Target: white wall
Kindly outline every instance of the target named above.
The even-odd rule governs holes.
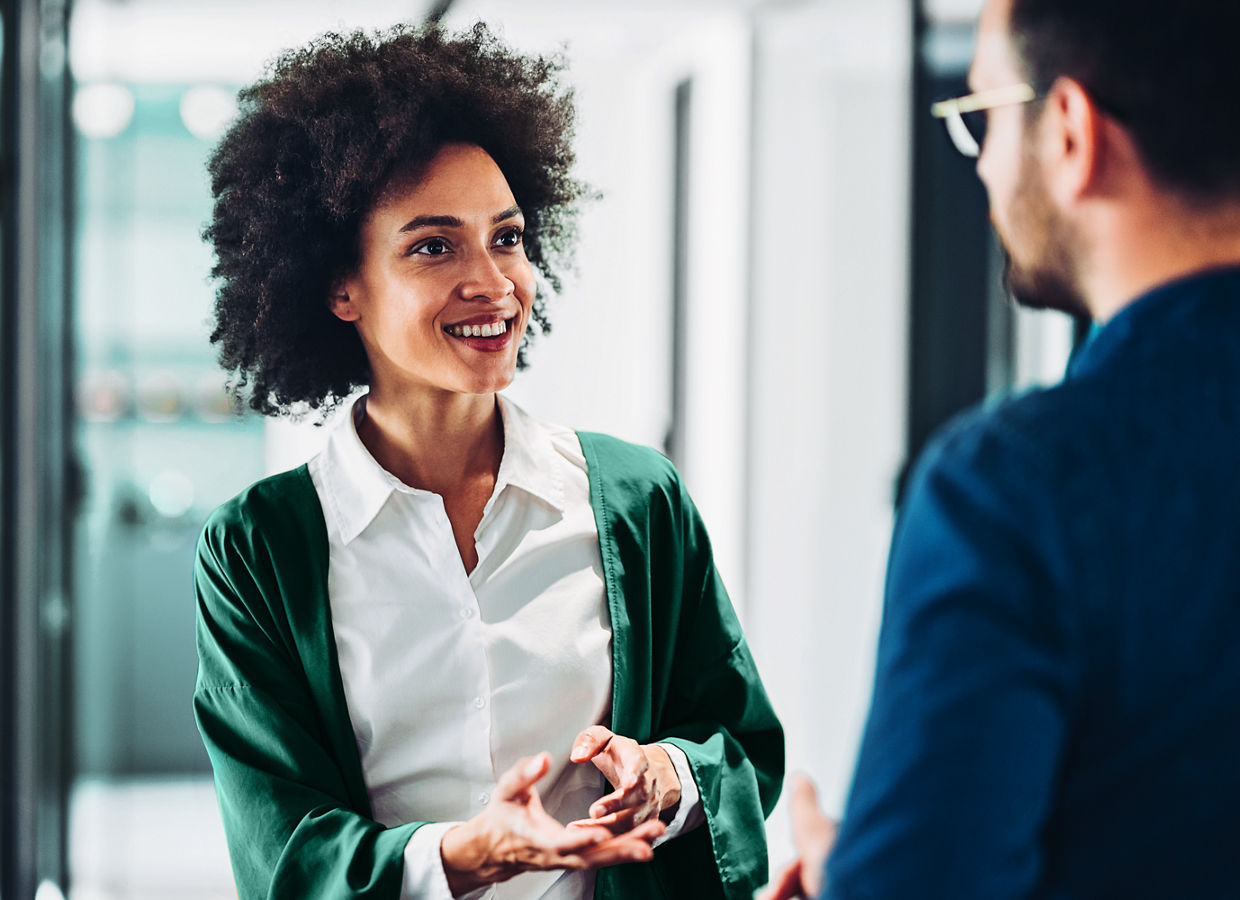
[[[818,782],[825,807],[837,815],[842,809],[869,694],[895,483],[905,446],[910,135],[910,16],[903,0],[834,0],[766,14],[760,21],[758,49],[758,119],[755,125],[756,191],[752,328],[749,635],[769,690],[787,727],[789,767],[809,772]],[[792,856],[786,813],[780,808],[768,827],[775,861]]]

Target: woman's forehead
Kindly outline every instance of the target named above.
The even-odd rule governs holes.
[[[513,194],[500,168],[486,151],[476,145],[464,144],[446,144],[424,165],[397,173],[382,190],[372,209],[370,219],[424,216],[489,217],[516,205]]]

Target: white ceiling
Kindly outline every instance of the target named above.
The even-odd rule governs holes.
[[[79,82],[194,83],[240,84],[254,80],[281,50],[301,44],[323,31],[382,27],[400,21],[421,20],[433,6],[433,0],[352,0],[346,5],[328,0],[76,0],[70,24],[70,65]],[[743,16],[760,7],[830,7],[834,0],[528,0],[519,6],[501,5],[508,28],[543,33],[551,44],[560,41],[557,21],[573,22],[572,34],[582,41],[593,31],[613,40],[646,40],[673,26],[680,27],[697,16]],[[984,0],[925,0],[928,13],[938,21],[972,21]],[[465,24],[487,5],[473,0],[457,0],[448,18],[450,24]]]

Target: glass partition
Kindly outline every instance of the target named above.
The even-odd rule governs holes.
[[[76,258],[76,439],[83,470],[84,499],[76,525],[76,772],[70,839],[76,897],[229,896],[231,885],[208,775],[210,767],[193,723],[190,701],[196,670],[191,572],[195,542],[207,513],[243,485],[263,474],[263,430],[257,417],[234,412],[208,341],[210,255],[198,235],[211,207],[204,165],[206,151],[231,115],[231,85],[80,82],[72,106],[78,141]]]

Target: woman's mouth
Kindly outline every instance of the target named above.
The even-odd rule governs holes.
[[[504,350],[511,344],[517,319],[517,315],[508,319],[488,320],[458,323],[442,327],[443,331],[452,338],[459,340],[474,350],[494,352]]]
[[[479,324],[461,324],[445,326],[445,332],[455,337],[498,337],[503,335],[508,331],[509,319]]]

